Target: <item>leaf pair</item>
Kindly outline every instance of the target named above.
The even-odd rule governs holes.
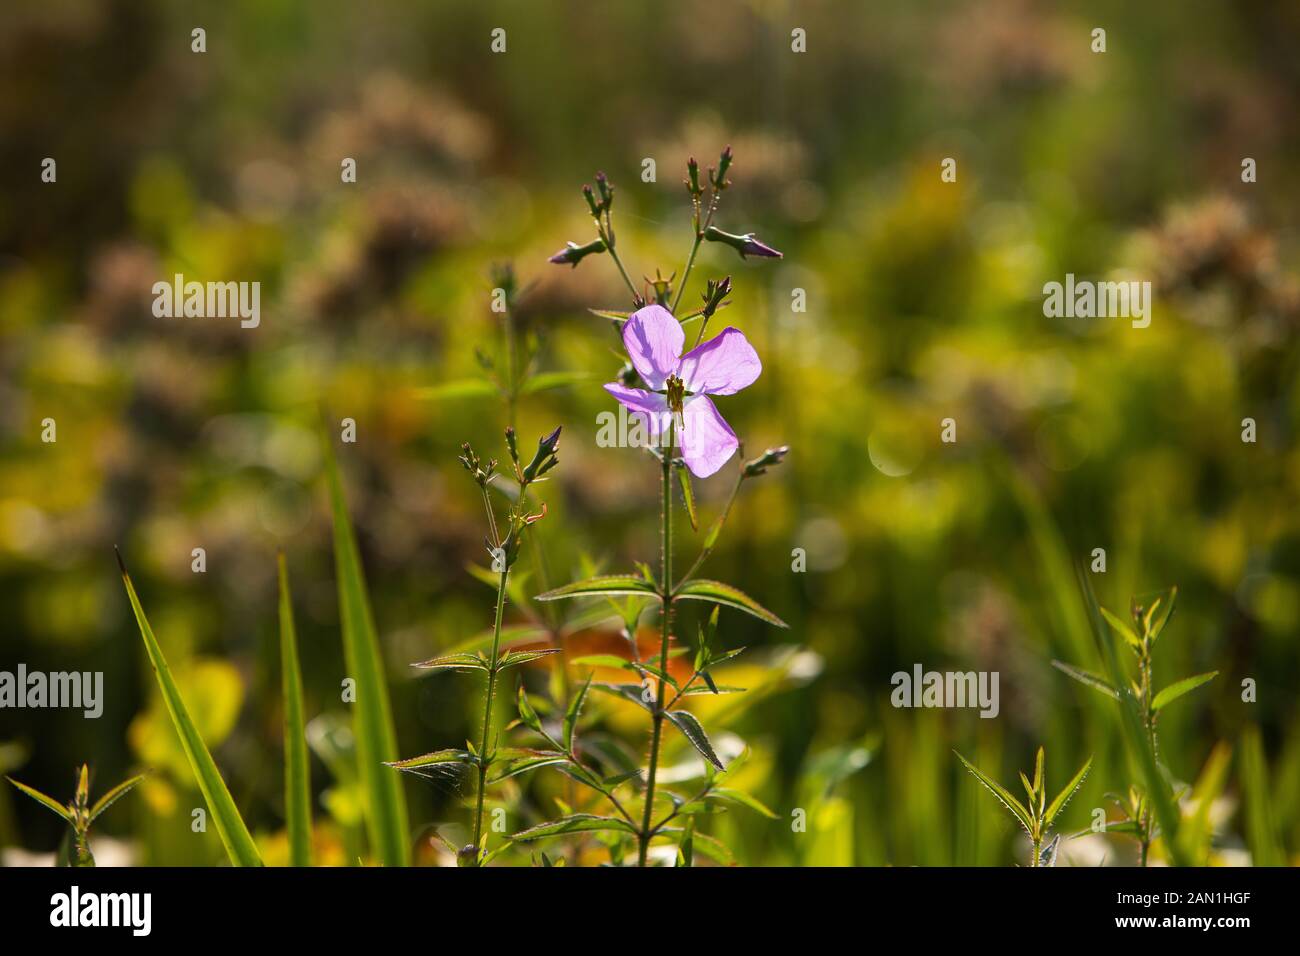
[[[654,582],[641,575],[604,575],[566,585],[538,595],[538,600],[547,601],[581,597],[634,595],[650,598],[663,598]],[[788,627],[786,623],[739,589],[721,582],[705,579],[691,579],[680,584],[672,595],[672,600],[698,600],[735,608],[777,627]]]

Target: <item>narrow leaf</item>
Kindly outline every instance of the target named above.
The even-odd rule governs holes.
[[[159,645],[149,624],[126,569],[122,566],[123,581],[167,710],[223,844],[232,864],[239,866],[261,866],[262,861],[252,838],[207,747],[190,716]]]
[[[695,716],[688,711],[673,710],[665,712],[664,716],[676,727],[680,730],[687,739],[706,760],[719,770],[726,768],[716,753],[703,727]]]
[[[572,753],[575,731],[582,707],[591,685],[590,675],[579,691],[570,699],[563,721],[563,745],[567,752]]]
[[[67,822],[72,823],[74,819],[72,812],[52,798],[10,777],[5,778],[22,792],[57,814]]]
[[[89,811],[88,824],[91,823],[114,803],[145,779],[148,774],[140,774],[121,783],[109,790],[98,799]]]
[[[283,728],[285,756],[285,803],[291,867],[311,867],[311,805],[310,772],[306,735],[302,682],[288,573],[284,555],[278,556],[280,639],[284,717]]]
[[[385,866],[405,866],[410,864],[409,822],[401,778],[385,772],[382,764],[397,757],[397,742],[380,650],[361,562],[330,435],[322,419],[321,433],[326,475],[333,518],[334,545],[340,620],[348,676],[355,680],[356,692],[353,722],[359,768],[365,791],[365,818],[371,849]]]
[[[573,583],[554,589],[537,596],[537,600],[547,601],[578,597],[620,595],[659,596],[656,587],[640,575],[604,575]]]
[[[1104,679],[1092,673],[1054,659],[1051,664],[1062,672],[1083,684],[1093,688],[1117,700],[1121,697],[1117,689]]]
[[[772,810],[756,798],[742,791],[731,788],[717,787],[710,792],[708,796],[741,805],[770,819],[778,819],[778,814]]]
[[[698,518],[695,499],[690,475],[683,460],[677,459],[675,463],[678,471],[678,482],[681,489],[684,503],[692,530],[698,532]]]
[[[623,819],[587,814],[574,814],[558,820],[539,824],[512,836],[511,841],[522,842],[552,837],[575,832],[604,831],[617,831],[635,834],[637,830]]]
[[[1091,755],[1085,763],[1071,780],[1046,809],[1044,816],[1044,827],[1050,827],[1055,817],[1064,807],[1083,783],[1091,767],[1092,758]]]
[[[966,769],[1000,801],[1016,818],[1027,831],[1032,834],[1033,830],[1032,818],[1027,808],[1018,801],[1012,794],[959,753],[954,751]]]
[[[788,626],[785,622],[738,589],[721,582],[705,579],[694,579],[680,584],[674,595],[676,599],[699,600],[735,608],[746,612],[770,624],[783,628]]]
[[[1152,709],[1158,711],[1170,703],[1216,677],[1219,671],[1213,671],[1196,675],[1179,680],[1158,692],[1152,701]]]

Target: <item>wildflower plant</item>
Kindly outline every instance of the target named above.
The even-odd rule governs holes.
[[[423,669],[468,672],[482,671],[486,676],[481,737],[478,746],[467,740],[465,749],[444,749],[413,758],[389,762],[388,767],[429,777],[462,766],[470,767],[477,780],[470,843],[454,849],[461,866],[481,866],[492,857],[484,841],[483,818],[488,784],[500,782],[520,772],[520,760],[529,769],[552,755],[497,746],[498,737],[493,728],[493,713],[500,675],[506,670],[559,652],[558,647],[535,650],[502,650],[503,618],[511,570],[518,559],[522,542],[532,525],[546,516],[545,504],[533,515],[527,507],[529,486],[542,480],[559,463],[557,453],[561,431],[559,427],[540,439],[532,459],[525,465],[520,457],[514,428],[506,428],[505,439],[518,491],[502,520],[498,520],[491,492],[497,473],[497,459],[482,460],[466,442],[458,459],[480,490],[489,530],[484,542],[497,578],[494,620],[490,653],[460,652],[442,655],[414,665]],[[494,767],[499,773],[489,779]]]
[[[95,862],[89,846],[88,835],[90,826],[114,803],[129,792],[145,778],[144,774],[135,776],[113,787],[91,805],[89,794],[89,768],[84,763],[79,769],[74,797],[66,805],[35,789],[11,778],[5,778],[19,790],[55,813],[67,822],[70,828],[60,854],[61,864],[73,867],[95,867]]]
[[[1096,603],[1089,588],[1084,595],[1111,634],[1117,635],[1133,656],[1135,673],[1130,674],[1120,665],[1102,631],[1102,625],[1096,624],[1110,673],[1105,677],[1055,659],[1052,665],[1075,680],[1121,703],[1130,739],[1145,772],[1143,782],[1134,782],[1124,794],[1107,794],[1123,814],[1121,819],[1107,823],[1106,831],[1131,835],[1139,842],[1141,866],[1147,866],[1151,844],[1162,835],[1161,817],[1167,830],[1175,829],[1178,811],[1173,799],[1180,795],[1171,791],[1161,761],[1157,729],[1160,715],[1167,706],[1218,676],[1215,670],[1179,679],[1156,691],[1153,674],[1153,652],[1173,616],[1177,595],[1176,586],[1153,594],[1136,596],[1131,600],[1129,622]],[[1181,856],[1181,844],[1172,838],[1167,843],[1172,854]]]
[[[550,261],[575,266],[591,255],[609,254],[632,297],[633,312],[592,310],[613,321],[628,360],[606,390],[637,418],[651,440],[647,448],[659,472],[661,493],[659,572],[640,562],[636,573],[594,576],[541,594],[544,601],[590,597],[606,598],[619,607],[629,656],[606,655],[575,660],[576,665],[617,667],[629,671],[630,683],[588,681],[570,702],[557,733],[543,722],[521,688],[519,699],[520,723],[544,740],[556,758],[548,763],[597,793],[610,805],[610,815],[571,812],[513,835],[522,844],[578,832],[600,832],[616,864],[633,856],[639,866],[648,865],[652,843],[675,842],[677,862],[689,865],[697,851],[731,863],[730,851],[695,828],[695,817],[722,803],[737,803],[770,814],[758,801],[725,785],[727,769],[697,717],[684,706],[692,695],[725,693],[712,674],[713,668],[741,652],[717,647],[720,608],[742,611],[781,628],[785,623],[738,588],[694,575],[713,551],[742,485],[780,463],[789,449],[780,446],[739,465],[731,497],[702,540],[699,551],[685,574],[674,577],[674,484],[694,531],[700,526],[690,475],[702,480],[716,474],[741,448],[740,441],[712,401],[713,396],[730,396],[754,383],[763,372],[759,356],[742,331],[730,326],[708,341],[704,338],[711,317],[729,304],[731,276],[706,282],[701,307],[682,317],[679,306],[703,241],[728,243],[743,256],[780,257],[780,253],[749,235],[723,233],[713,225],[734,159],[729,146],[703,182],[695,159],[688,160],[685,185],[692,204],[692,241],[680,283],[657,270],[638,292],[620,255],[612,215],[614,187],[602,173],[582,190],[597,236],[584,244],[570,242]],[[591,688],[632,703],[644,710],[651,734],[644,769],[589,766],[582,755],[577,734],[581,705]],[[692,795],[664,790],[659,781],[665,724],[678,731],[703,759],[704,781]],[[669,671],[674,649],[674,612],[681,601],[702,601],[715,605],[699,635],[688,676],[680,680]],[[643,658],[636,637],[641,616],[658,606],[659,653]],[[686,349],[687,322],[699,322],[693,347]]]
[[[1051,828],[1060,812],[1081,786],[1091,767],[1093,757],[1089,758],[1064,788],[1048,804],[1045,771],[1045,753],[1041,745],[1037,751],[1032,782],[1022,771],[1019,776],[1028,800],[1023,804],[1013,794],[959,753],[954,752],[965,768],[987,789],[991,792],[1029,835],[1032,846],[1029,866],[1054,866],[1060,835],[1051,835]]]

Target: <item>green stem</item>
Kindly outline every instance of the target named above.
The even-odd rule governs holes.
[[[661,593],[662,601],[660,653],[658,663],[660,675],[657,680],[657,689],[652,720],[652,731],[643,817],[639,838],[638,866],[646,866],[650,840],[654,832],[651,825],[664,712],[665,681],[662,675],[667,672],[673,594],[671,585],[672,503],[671,494],[675,421],[670,419],[662,466],[662,510],[663,518],[661,540]]]
[[[473,845],[481,851],[482,821],[488,768],[490,763],[488,750],[491,742],[491,724],[498,669],[499,646],[502,627],[503,614],[509,571],[508,567],[501,572],[498,588],[490,666],[488,672],[488,684],[484,712],[482,743],[478,755],[478,791],[473,833]]]
[[[704,224],[700,227],[697,216],[696,223],[696,234],[671,310],[674,316],[686,287],[687,282],[705,233],[712,223],[718,204],[718,196],[716,192],[711,196],[708,212]],[[696,344],[702,339],[704,326],[707,320],[702,325]]]

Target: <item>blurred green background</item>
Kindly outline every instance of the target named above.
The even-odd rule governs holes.
[[[1216,863],[1292,862],[1300,846],[1300,509],[1297,238],[1300,5],[1277,3],[897,3],[236,2],[42,2],[0,9],[0,669],[104,671],[107,702],[98,721],[68,710],[0,711],[3,771],[64,799],[83,760],[102,790],[142,765],[158,771],[95,827],[100,862],[207,864],[224,860],[215,833],[192,835],[188,810],[201,804],[160,703],[111,554],[117,543],[234,795],[272,863],[284,856],[275,550],[285,549],[293,576],[309,716],[319,717],[313,771],[320,859],[345,864],[359,856],[329,524],[314,430],[318,403],[357,422],[358,442],[340,448],[388,668],[402,756],[459,744],[476,730],[476,679],[415,676],[409,665],[490,625],[492,593],[466,570],[481,558],[482,504],[454,457],[462,440],[500,458],[505,409],[490,398],[427,399],[418,389],[468,377],[502,332],[489,306],[493,264],[511,261],[527,291],[520,317],[539,338],[538,368],[588,372],[591,382],[530,397],[519,410],[523,444],[562,423],[561,460],[540,531],[554,583],[578,576],[584,554],[609,571],[656,557],[656,472],[637,452],[596,446],[597,414],[614,406],[599,386],[619,368],[608,326],[587,307],[628,308],[607,256],[563,270],[545,262],[565,241],[591,238],[579,187],[600,168],[615,182],[619,247],[634,276],[682,269],[691,229],[682,178],[688,153],[709,164],[728,142],[738,156],[718,224],[783,249],[781,262],[739,261],[728,248],[705,246],[692,282],[732,273],[736,289],[725,323],[740,325],[764,358],[764,376],[721,409],[751,451],[788,442],[788,462],[747,487],[707,573],[743,588],[792,624],[788,633],[724,614],[721,641],[750,647],[732,682],[756,688],[744,702],[700,707],[705,724],[753,749],[741,783],[779,812],[775,822],[740,810],[708,822],[746,864],[1010,864],[1025,852],[1000,809],[956,764],[955,747],[1009,785],[1043,743],[1054,788],[1091,752],[1096,767],[1064,818],[1075,829],[1130,779],[1113,706],[1049,666],[1054,657],[1100,671],[1069,565],[1105,547],[1109,569],[1093,579],[1103,605],[1122,612],[1131,595],[1177,584],[1180,605],[1157,657],[1157,683],[1215,668],[1221,676],[1161,720],[1161,754],[1177,780],[1195,782],[1216,743],[1233,747],[1232,772],[1214,808]],[[1153,324],[1043,318],[1041,288],[1067,274],[1153,281]],[[931,670],[999,670],[1002,712],[892,709],[889,676],[918,662]],[[188,279],[262,282],[262,323],[153,317],[151,284],[180,272]],[[11,863],[53,850],[61,829],[53,815],[8,789],[0,793],[0,837]],[[460,821],[470,784],[406,781],[413,822]],[[1098,837],[1073,841],[1062,863],[1130,862],[1131,846]],[[525,820],[553,815],[554,782],[542,776],[511,797]],[[635,748],[645,745],[640,725],[614,709],[599,718]],[[710,516],[731,489],[725,473],[696,487]],[[341,158],[357,159],[358,183],[340,184]],[[1259,736],[1266,774],[1241,758]],[[958,421],[956,445],[938,441],[943,417]],[[958,159],[957,183],[939,181],[942,158]],[[1258,161],[1258,183],[1241,183],[1242,157]],[[44,157],[57,158],[57,184],[39,181]],[[190,572],[193,547],[207,549],[207,573]],[[790,52],[791,29],[807,30],[807,53]],[[492,28],[506,29],[506,53],[489,52]],[[192,28],[206,29],[207,53],[190,52]],[[807,572],[791,573],[791,549],[806,549]],[[808,833],[791,832],[793,809],[808,811]],[[1096,26],[1107,29],[1107,52],[1089,51]],[[1244,417],[1257,421],[1258,442],[1240,441]],[[57,443],[40,441],[44,418],[57,420]],[[645,157],[657,161],[657,183],[640,181]],[[793,288],[806,290],[807,312],[790,310]],[[1257,702],[1241,701],[1244,678],[1258,682]]]

